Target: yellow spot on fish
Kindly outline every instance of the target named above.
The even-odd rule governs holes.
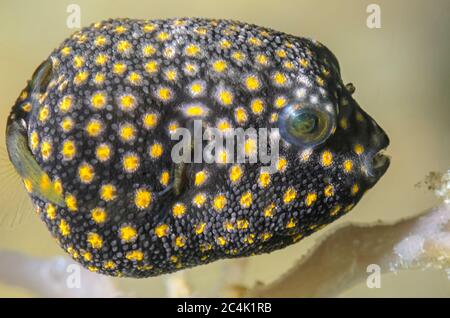
[[[287,165],[287,161],[284,157],[280,157],[277,162],[276,167],[277,171],[281,172],[285,171]]]
[[[288,229],[292,228],[296,226],[296,222],[292,217],[287,224],[286,227]]]
[[[62,236],[66,236],[70,235],[70,227],[68,223],[63,219],[62,218],[59,224],[59,230]]]
[[[240,204],[243,208],[247,208],[251,205],[253,200],[253,196],[251,192],[250,191],[246,191],[241,197],[240,200]]]
[[[97,55],[95,59],[95,64],[101,66],[105,65],[108,60],[108,56],[105,54],[101,53]]]
[[[117,190],[115,186],[111,184],[104,184],[100,189],[100,195],[101,199],[107,202],[114,200],[117,196]]]
[[[100,35],[96,37],[94,41],[94,45],[100,47],[105,45],[107,41],[106,37],[102,35]]]
[[[353,167],[353,163],[352,160],[348,159],[344,161],[343,165],[344,171],[348,173],[352,171]]]
[[[283,86],[287,83],[287,79],[285,75],[283,73],[277,72],[273,75],[273,80],[275,85],[279,86]]]
[[[93,94],[91,98],[91,105],[92,105],[94,109],[103,109],[106,104],[106,94],[103,92],[97,92]]]
[[[94,222],[98,224],[104,223],[106,221],[107,215],[106,211],[103,208],[97,207],[91,210],[91,217]]]
[[[93,166],[87,163],[83,163],[79,166],[78,171],[78,175],[81,182],[87,184],[91,183],[95,175],[94,169]]]
[[[30,144],[31,148],[33,151],[37,149],[39,145],[39,137],[36,131],[34,131],[31,133],[30,140]]]
[[[99,72],[94,75],[93,81],[96,85],[100,85],[104,83],[105,79],[105,74],[101,72]]]
[[[234,97],[231,91],[225,89],[221,89],[218,93],[218,100],[220,104],[224,106],[228,106],[232,104],[233,103],[233,99]]]
[[[242,124],[244,123],[248,120],[248,116],[246,111],[243,107],[240,107],[236,108],[234,113],[236,122],[240,123],[238,124]]]
[[[155,30],[156,26],[153,24],[147,24],[143,26],[143,31],[147,33],[149,32],[153,32],[151,31]]]
[[[86,129],[86,131],[90,137],[96,137],[100,135],[103,130],[103,126],[102,122],[96,119],[91,119],[86,126],[85,131]]]
[[[228,49],[232,46],[231,42],[226,39],[222,39],[219,44],[221,45],[219,46],[223,49]]]
[[[218,128],[221,132],[225,132],[232,128],[229,122],[225,119],[222,119],[218,121],[217,126],[217,130]]]
[[[193,104],[194,105],[189,105],[184,108],[184,113],[189,117],[199,117],[203,116],[207,114],[207,110],[201,105]]]
[[[202,234],[204,232],[206,225],[206,223],[200,223],[195,226],[195,234],[198,235]]]
[[[46,209],[46,214],[47,216],[50,220],[54,220],[56,217],[56,209],[54,205],[50,203],[48,203]]]
[[[291,202],[295,199],[297,195],[297,191],[292,187],[289,187],[286,191],[283,196],[283,200],[284,204],[287,204]]]
[[[73,61],[73,66],[76,68],[81,68],[85,63],[85,61],[83,57],[78,55],[76,56],[74,56]]]
[[[255,37],[252,37],[248,39],[248,43],[255,46],[260,46],[262,44],[261,40]]]
[[[177,203],[173,206],[172,211],[173,215],[178,218],[183,216],[185,214],[186,210],[186,206],[182,203]]]
[[[74,82],[76,85],[80,85],[84,83],[85,83],[88,78],[89,74],[89,72],[85,71],[81,71],[77,73],[74,78]]]
[[[132,173],[136,171],[139,167],[140,163],[140,160],[138,155],[134,153],[128,153],[124,155],[122,159],[122,165],[124,170],[128,173]]]
[[[311,206],[317,199],[317,194],[313,192],[309,193],[308,193],[306,197],[305,202],[306,206]]]
[[[68,117],[65,117],[62,121],[60,125],[64,132],[68,132],[72,130],[74,126],[74,122],[73,122],[72,118]]]
[[[268,64],[268,59],[266,55],[262,54],[260,54],[256,55],[256,59],[255,57],[257,63],[264,66]]]
[[[227,202],[227,201],[226,197],[222,194],[218,194],[220,195],[215,196],[213,200],[213,206],[216,211],[220,212],[225,206]]]
[[[196,186],[200,186],[204,184],[207,179],[207,175],[206,171],[202,170],[203,171],[200,171],[195,174],[194,183]]]
[[[226,244],[227,242],[225,238],[221,236],[219,237],[217,237],[216,240],[217,244],[221,246],[227,245]]]
[[[151,129],[155,127],[158,121],[158,118],[157,114],[153,113],[148,113],[143,116],[143,122],[144,128],[149,129]]]
[[[172,92],[170,88],[166,87],[162,87],[157,90],[157,97],[163,101],[166,101],[172,98]]]
[[[229,174],[230,180],[234,183],[240,180],[242,176],[243,172],[241,167],[238,165],[233,165],[230,169]]]
[[[246,229],[247,229],[249,225],[249,221],[245,219],[238,219],[237,222],[237,228],[241,230]]]
[[[330,197],[334,195],[334,187],[331,185],[327,185],[324,190],[324,194],[326,197]]]
[[[122,141],[127,142],[133,141],[136,137],[136,131],[135,127],[132,124],[128,123],[124,123],[126,124],[122,124],[119,129],[119,134]]]
[[[87,241],[90,245],[91,247],[95,249],[99,249],[102,248],[103,244],[103,240],[99,234],[91,232],[92,233],[88,233],[87,237]]]
[[[128,82],[129,82],[134,85],[140,85],[142,81],[142,78],[140,74],[136,72],[131,72],[128,76],[127,78]]]
[[[108,161],[110,159],[111,153],[111,149],[109,145],[104,143],[102,143],[96,147],[96,157],[99,161],[104,162]]]
[[[63,47],[60,51],[60,53],[63,55],[61,56],[66,56],[70,55],[71,51],[71,48],[66,46],[67,47]]]
[[[41,108],[39,112],[39,116],[38,117],[39,121],[43,122],[47,121],[47,120],[49,116],[49,107],[47,106],[45,106]]]
[[[144,188],[140,188],[135,191],[134,200],[135,206],[139,209],[145,209],[149,207],[152,201],[152,193],[146,189]]]
[[[233,231],[235,228],[234,224],[230,223],[232,222],[227,221],[225,223],[224,221],[224,226],[225,230],[227,230],[229,232]]]
[[[160,224],[162,225],[158,225],[155,229],[155,235],[159,238],[161,238],[167,236],[169,231],[169,226],[166,224]]]
[[[51,155],[53,150],[52,146],[50,142],[45,140],[45,141],[42,142],[41,147],[41,153],[42,157],[44,160],[48,160]]]
[[[307,68],[309,64],[308,60],[301,58],[299,61],[300,66],[303,68]]]
[[[158,71],[159,67],[159,66],[158,62],[154,60],[149,60],[145,65],[145,69],[147,73],[152,74],[156,73]]]
[[[82,255],[85,261],[92,261],[93,256],[92,255],[90,252],[83,252]]]
[[[166,70],[164,74],[166,79],[169,81],[175,81],[177,79],[178,75],[178,73],[175,69],[171,68],[167,70]]]
[[[203,205],[206,201],[206,195],[204,193],[200,193],[196,195],[195,195],[192,201],[194,205],[198,207],[202,207]]]
[[[254,114],[258,115],[262,113],[264,109],[264,104],[263,100],[258,98],[252,101],[250,107],[251,105],[251,109]]]
[[[135,250],[126,253],[126,258],[131,261],[142,261],[144,257],[144,255],[141,251],[137,250]]]
[[[157,34],[157,39],[162,42],[168,40],[170,38],[170,34],[166,32],[162,31]]]
[[[244,53],[240,51],[236,51],[234,52],[233,52],[231,56],[234,60],[238,62],[242,62],[246,57]]]
[[[256,76],[252,75],[248,76],[247,76],[245,80],[245,85],[248,90],[253,91],[257,90],[260,88],[261,84],[259,80]]]
[[[71,194],[67,194],[65,198],[65,202],[68,209],[68,210],[73,212],[77,211],[77,200],[75,196]]]
[[[168,185],[170,177],[170,175],[168,171],[163,171],[160,176],[159,180],[161,185],[166,186]]]
[[[154,55],[156,53],[156,49],[153,45],[149,44],[145,45],[144,45],[142,49],[142,52],[145,57],[148,57]]]
[[[121,75],[126,71],[127,67],[125,63],[121,62],[115,62],[113,66],[113,73],[118,74],[116,75]]]
[[[134,241],[137,237],[137,232],[135,228],[131,226],[127,225],[126,226],[122,226],[119,231],[119,235],[122,241],[125,242],[130,242]]]
[[[63,191],[63,189],[62,184],[60,179],[56,179],[53,184],[54,191],[59,195],[62,195]]]
[[[354,147],[354,151],[357,155],[361,155],[364,151],[364,146],[363,146],[360,144],[356,144]]]
[[[76,153],[76,147],[74,141],[70,140],[67,140],[63,142],[61,153],[63,156],[64,160],[72,160],[74,157]]]
[[[329,167],[333,162],[333,156],[331,152],[327,150],[321,154],[321,164],[325,167]]]
[[[334,206],[331,210],[330,213],[331,216],[336,216],[334,215],[338,214],[341,209],[341,206],[339,205]]]
[[[287,101],[285,97],[284,96],[280,96],[276,98],[274,103],[276,108],[283,108],[287,103]]]
[[[184,247],[186,242],[186,238],[182,236],[177,236],[179,237],[176,237],[175,241],[175,245],[178,247]]]
[[[150,146],[150,152],[149,152],[151,157],[155,159],[161,157],[161,156],[163,152],[163,146],[159,143],[154,143],[154,144]]]
[[[73,97],[70,95],[66,95],[68,96],[63,96],[59,104],[59,107],[62,112],[66,112],[70,110],[72,106],[73,101]]]
[[[124,111],[129,111],[135,108],[136,104],[136,99],[133,95],[129,94],[124,94],[126,95],[122,95],[119,100],[119,104],[120,108]]]
[[[110,260],[105,262],[104,261],[103,268],[109,270],[114,270],[117,266],[113,261]]]
[[[287,55],[286,51],[282,49],[278,49],[277,51],[276,49],[276,55],[281,58],[285,58]]]
[[[271,179],[270,174],[266,171],[261,171],[258,178],[258,185],[259,183],[260,187],[265,188],[270,185],[271,181]]]
[[[125,26],[121,25],[117,26],[116,26],[114,30],[114,32],[118,34],[122,34],[122,33],[126,32],[127,28]]]
[[[193,44],[189,44],[185,49],[185,54],[190,57],[194,57],[198,55],[199,54],[201,50],[200,49],[197,45]]]
[[[127,40],[123,40],[118,42],[116,48],[118,53],[119,52],[121,54],[126,54],[130,52],[132,47],[130,42],[126,41]]]
[[[226,70],[227,66],[227,63],[223,60],[216,60],[213,64],[213,70],[218,73],[221,73]]]
[[[359,185],[355,183],[352,187],[351,189],[351,193],[352,195],[356,195],[359,191]]]

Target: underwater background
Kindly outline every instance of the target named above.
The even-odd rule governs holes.
[[[317,240],[347,222],[372,223],[381,220],[388,223],[416,214],[438,204],[438,199],[424,187],[415,186],[431,171],[446,171],[450,166],[450,62],[450,43],[448,33],[450,29],[450,2],[445,0],[423,1],[380,0],[310,1],[297,0],[269,1],[260,0],[180,1],[171,0],[159,1],[52,1],[0,0],[0,141],[0,249],[16,250],[37,257],[50,257],[65,254],[51,237],[45,226],[35,214],[25,190],[8,161],[4,144],[4,133],[7,117],[11,107],[35,69],[60,42],[76,30],[67,28],[67,5],[76,4],[81,7],[81,25],[86,26],[94,22],[109,18],[123,17],[144,19],[178,17],[200,17],[234,19],[271,28],[298,36],[315,38],[330,48],[339,60],[344,82],[352,82],[356,87],[355,99],[386,131],[392,141],[387,152],[392,158],[391,165],[386,174],[349,214],[299,243],[273,253],[249,258],[244,284],[251,287],[258,282],[267,283],[274,280],[295,264]],[[346,297],[370,297],[421,296],[450,297],[450,279],[444,271],[424,271],[414,270],[382,275],[382,288],[370,290],[363,281],[340,295]],[[218,281],[224,280],[223,269],[230,259],[187,270],[190,282],[206,297]],[[122,290],[134,296],[161,297],[166,295],[165,276],[140,280],[120,278],[113,279]],[[367,6],[373,2],[381,7],[381,29],[371,29],[366,26]],[[23,289],[0,283],[0,297],[29,297],[36,296]]]

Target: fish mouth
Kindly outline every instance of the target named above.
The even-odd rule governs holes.
[[[373,185],[383,176],[389,167],[391,162],[390,156],[385,153],[387,148],[389,144],[389,140],[385,134],[384,137],[383,142],[380,144],[378,149],[376,149],[370,154],[366,158],[366,165],[367,169],[366,171],[369,182]]]
[[[371,162],[371,171],[374,177],[378,179],[386,172],[390,164],[390,158],[389,156],[385,154],[386,148],[384,148],[380,150],[372,157]]]

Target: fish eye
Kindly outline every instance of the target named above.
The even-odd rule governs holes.
[[[47,87],[50,81],[53,67],[52,68],[52,64],[50,60],[45,60],[47,61],[42,62],[33,74],[30,84],[30,87],[32,91],[39,93],[43,93]]]
[[[286,107],[280,114],[278,124],[280,131],[280,135],[288,142],[301,147],[309,147],[317,145],[323,142],[328,138],[332,131],[334,126],[331,114],[321,109],[316,107],[297,105],[291,105]]]

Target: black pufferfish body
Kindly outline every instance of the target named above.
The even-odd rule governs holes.
[[[114,276],[147,277],[208,263],[219,259],[254,255],[273,251],[297,242],[348,212],[386,171],[390,161],[379,152],[389,144],[388,137],[372,118],[363,111],[352,97],[353,87],[342,83],[338,62],[334,55],[319,42],[236,21],[185,18],[162,20],[112,19],[81,29],[63,42],[39,67],[13,107],[7,126],[7,142],[10,158],[21,177],[41,218],[58,242],[71,256],[90,270]],[[206,127],[215,127],[225,134],[234,128],[279,128],[280,144],[275,173],[269,173],[261,163],[228,163],[227,152],[219,155],[223,162],[174,164],[170,152],[176,141],[170,137],[180,128],[189,127],[194,119],[200,119]],[[247,155],[256,151],[256,140],[248,138],[243,146]]]

